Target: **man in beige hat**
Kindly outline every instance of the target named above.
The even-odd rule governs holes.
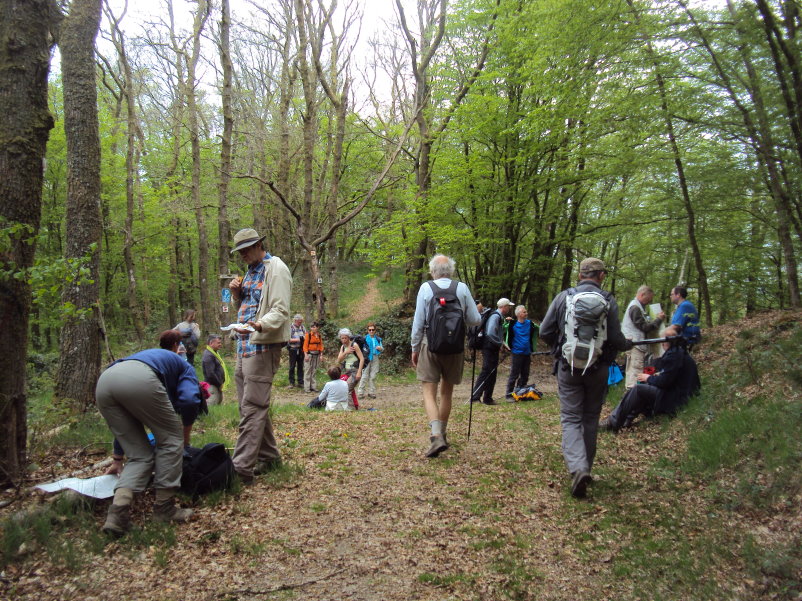
[[[572,476],[571,493],[574,497],[584,497],[588,485],[592,482],[591,471],[595,456],[599,417],[607,390],[608,369],[618,352],[628,350],[633,344],[622,335],[616,300],[612,294],[600,288],[607,272],[605,264],[598,258],[586,258],[580,263],[578,286],[560,292],[552,302],[541,324],[540,337],[552,346],[557,377],[562,433],[562,450],[567,467]],[[587,319],[595,314],[597,320],[596,324],[588,324]],[[578,351],[584,345],[584,355]]]
[[[240,413],[239,434],[233,456],[234,466],[242,481],[247,484],[253,481],[254,475],[281,465],[281,457],[276,443],[269,411],[273,378],[279,367],[281,351],[290,337],[289,309],[292,289],[292,275],[284,262],[266,252],[263,245],[264,236],[260,236],[254,229],[248,228],[235,233],[232,254],[237,252],[248,267],[246,275],[234,279],[229,285],[234,301],[239,304],[237,322],[245,326],[234,330],[238,333],[235,378]]]
[[[510,308],[515,306],[513,302],[506,298],[500,298],[497,302],[497,309],[487,320],[485,327],[484,343],[482,349],[482,368],[471,395],[471,402],[477,402],[481,400],[483,404],[490,405],[497,404],[493,397],[493,393],[497,377],[500,351],[503,343],[503,326],[505,318],[509,314]]]

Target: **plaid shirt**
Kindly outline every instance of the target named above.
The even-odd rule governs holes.
[[[255,266],[250,266],[243,280],[241,289],[242,301],[238,313],[238,323],[245,323],[256,320],[264,283],[266,267],[263,261],[259,261]],[[266,350],[264,345],[250,343],[250,334],[238,334],[237,353],[243,357],[248,357]],[[264,258],[270,258],[269,254]]]

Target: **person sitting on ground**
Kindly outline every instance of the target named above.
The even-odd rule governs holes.
[[[219,353],[222,346],[222,340],[220,335],[216,334],[211,334],[207,339],[207,345],[202,357],[202,368],[205,380],[209,385],[209,394],[208,405],[218,405],[223,403],[223,387],[228,378],[225,364]]]
[[[341,364],[343,374],[348,376],[348,385],[349,391],[353,391],[362,377],[362,372],[364,365],[364,356],[358,344],[353,341],[353,336],[351,332],[348,328],[343,328],[338,331],[338,336],[341,342],[341,347],[337,359],[337,363]]]
[[[319,332],[319,326],[318,322],[313,322],[308,333],[304,338],[303,346],[304,360],[304,382],[305,392],[317,392],[316,373],[319,366],[324,350],[323,342]]]
[[[125,450],[128,460],[117,483],[112,504],[109,508],[103,531],[114,536],[121,536],[130,528],[130,509],[134,493],[143,491],[152,477],[157,499],[153,511],[153,520],[165,522],[186,522],[192,514],[192,510],[176,507],[174,498],[181,481],[184,448],[181,421],[175,411],[197,414],[201,402],[199,386],[194,369],[173,351],[162,349],[147,349],[115,362],[99,376],[95,393],[97,407],[109,428]],[[163,337],[174,335],[174,346],[177,351],[180,334],[174,331],[163,332]],[[155,448],[149,441],[145,428],[151,429],[155,440]]]
[[[600,429],[616,431],[623,427],[628,427],[639,414],[650,416],[662,414],[674,415],[701,387],[696,363],[685,347],[684,338],[661,343],[665,353],[655,361],[653,374],[641,373],[637,375],[638,384],[625,394],[621,402],[606,419],[598,424]],[[665,337],[679,336],[680,327],[671,325],[664,332]]]
[[[341,371],[338,366],[334,366],[327,371],[330,381],[325,384],[318,398],[321,401],[326,401],[325,411],[347,411],[354,410],[347,382],[341,379]]]

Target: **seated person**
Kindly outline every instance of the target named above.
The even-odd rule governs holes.
[[[623,427],[628,427],[637,416],[641,414],[649,416],[661,414],[673,415],[701,388],[696,364],[685,348],[684,339],[680,339],[661,343],[665,353],[654,363],[655,373],[651,375],[644,373],[637,374],[638,383],[624,395],[621,402],[606,419],[599,423],[599,428],[616,431]],[[663,332],[666,337],[679,336],[679,327],[671,325]]]
[[[341,371],[338,366],[334,366],[327,371],[330,381],[325,384],[319,395],[319,401],[326,401],[325,411],[345,410],[353,410],[348,383],[341,379]]]

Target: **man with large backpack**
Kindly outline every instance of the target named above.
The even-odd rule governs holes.
[[[465,328],[480,324],[480,317],[467,285],[452,278],[455,270],[455,260],[438,253],[430,260],[429,267],[432,280],[423,284],[418,292],[411,334],[412,364],[416,367],[417,379],[421,381],[425,408],[431,430],[430,443],[426,456],[432,459],[448,448],[446,429],[451,409],[454,386],[461,382],[464,366]],[[437,401],[438,385],[440,394],[439,406]]]
[[[562,433],[562,451],[568,469],[572,476],[571,495],[580,498],[585,497],[587,486],[592,482],[591,471],[595,456],[599,418],[607,389],[608,369],[619,351],[627,351],[633,344],[622,335],[616,300],[612,294],[600,288],[607,273],[603,262],[596,258],[586,258],[580,263],[578,286],[560,292],[552,302],[541,324],[540,337],[550,345],[555,359],[555,373],[557,377]]]
[[[506,298],[500,298],[497,303],[497,310],[488,317],[485,326],[484,342],[481,349],[482,353],[482,369],[471,395],[471,402],[477,402],[481,399],[485,405],[495,405],[496,403],[492,396],[496,381],[500,353],[503,342],[503,324],[513,302]]]

